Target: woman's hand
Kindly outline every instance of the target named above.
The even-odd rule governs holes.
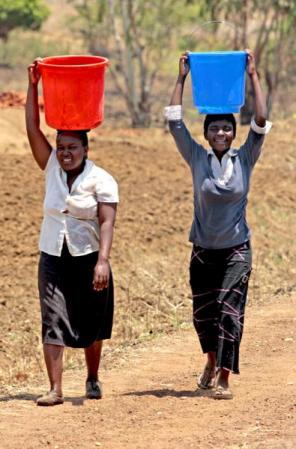
[[[249,49],[246,49],[247,57],[247,72],[249,76],[251,76],[256,73],[256,66],[254,53]]]
[[[103,290],[103,289],[107,288],[109,282],[110,272],[110,268],[109,264],[107,260],[99,260],[96,265],[94,269],[93,286],[94,290],[99,291]]]
[[[40,71],[38,67],[38,61],[39,61],[43,60],[40,58],[38,58],[34,60],[33,63],[28,66],[28,72],[29,82],[33,85],[38,85],[41,75]]]
[[[181,56],[179,60],[179,76],[183,78],[186,78],[190,70],[188,58],[188,51],[185,51]]]

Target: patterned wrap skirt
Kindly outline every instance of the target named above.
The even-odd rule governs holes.
[[[93,289],[93,271],[98,259],[98,251],[82,256],[72,257],[64,244],[61,256],[54,256],[41,252],[39,263],[38,282],[42,321],[42,339],[43,343],[80,348],[89,347],[94,341],[111,338],[114,303],[113,282],[111,273],[108,288],[98,292]]]
[[[239,348],[243,331],[245,306],[247,297],[248,283],[251,271],[252,260],[251,245],[247,242],[238,246],[225,249],[209,250],[194,245],[191,256],[190,269],[190,282],[193,299],[193,321],[203,352],[216,352],[217,367],[226,369],[235,373],[239,373]]]

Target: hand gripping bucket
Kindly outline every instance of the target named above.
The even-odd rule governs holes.
[[[45,113],[45,118],[48,125],[56,129],[65,130],[91,129],[100,125],[104,117],[104,79],[105,71],[108,61],[106,58],[95,56],[76,56],[64,56],[48,57],[38,61],[38,66],[40,70],[42,79]]]
[[[219,51],[215,52],[189,52],[189,62],[191,74],[193,102],[201,114],[211,114],[238,113],[245,102],[245,73],[247,58],[247,53],[244,51]]]

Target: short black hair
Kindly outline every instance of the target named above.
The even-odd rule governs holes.
[[[76,135],[81,140],[82,144],[84,147],[88,147],[88,137],[87,132],[88,134],[89,130],[57,130],[57,135],[63,134],[64,133],[68,133]]]
[[[213,122],[218,121],[224,120],[229,122],[232,124],[233,128],[233,132],[234,138],[236,135],[236,120],[233,114],[207,114],[204,121],[204,136],[206,137],[209,125]]]

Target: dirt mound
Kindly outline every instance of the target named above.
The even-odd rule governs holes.
[[[0,136],[0,155],[12,154],[17,155],[30,154],[26,132],[25,123],[25,115],[24,106],[19,107],[10,107],[0,108],[0,127],[1,131]],[[44,116],[42,113],[41,120],[42,128],[48,137],[54,139],[54,130],[47,127],[44,121]]]

